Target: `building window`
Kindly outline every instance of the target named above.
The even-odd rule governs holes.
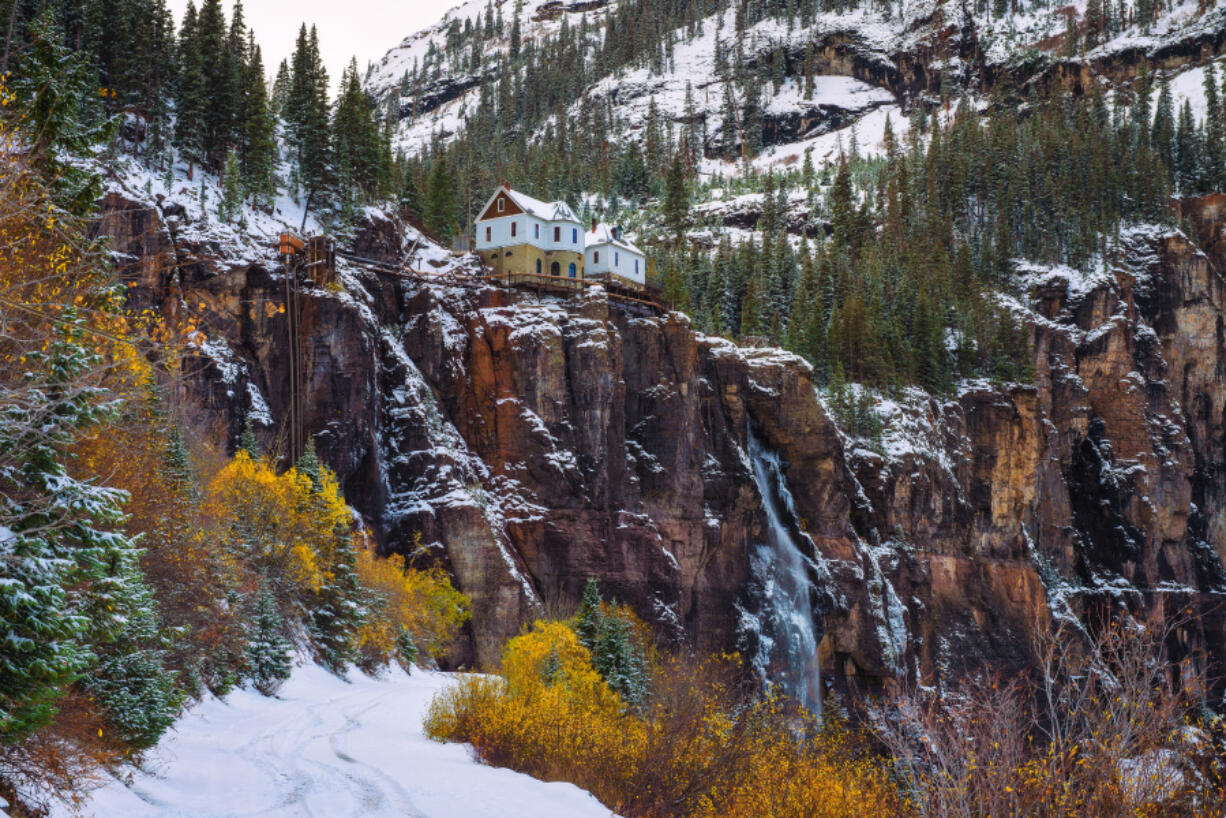
[[[572,229],[572,244],[577,244],[577,229]]]
[[[569,265],[569,278],[573,279],[576,278],[576,264],[572,262]]]
[[[500,197],[497,203],[497,212],[502,213],[505,209],[505,199]]]
[[[635,267],[634,271],[637,276],[639,273],[639,261],[637,258],[635,261]]]
[[[619,253],[615,253],[614,263],[614,267],[615,267],[619,266]]]
[[[535,223],[534,228],[534,238],[539,239],[540,237],[540,225]]]
[[[600,251],[594,251],[593,258],[593,263],[598,264],[600,260]]]
[[[536,275],[541,275],[542,269],[542,261],[538,258],[536,261]]]
[[[516,238],[517,232],[517,222],[512,221],[511,224],[511,236]]]
[[[491,242],[492,228],[487,226],[485,229],[485,240],[488,242]]]
[[[554,239],[553,239],[555,243],[560,243],[560,237],[561,233],[560,231],[560,227],[555,226],[554,231]]]

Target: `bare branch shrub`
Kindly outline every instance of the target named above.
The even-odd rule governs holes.
[[[1214,737],[1198,719],[1202,682],[1186,664],[1175,675],[1163,649],[1180,622],[1144,623],[1131,620],[1109,624],[1094,636],[1064,623],[1037,639],[1038,678],[1019,676],[1007,682],[991,676],[971,677],[950,690],[920,689],[871,710],[872,725],[909,789],[917,813],[923,816],[1204,816],[1224,814],[1221,780],[1203,760],[1212,753]]]

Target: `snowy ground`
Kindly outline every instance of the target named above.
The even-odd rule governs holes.
[[[607,818],[612,814],[589,794],[569,783],[546,783],[521,774],[477,764],[466,746],[436,744],[422,734],[422,718],[431,697],[454,677],[417,670],[411,677],[397,669],[379,681],[354,672],[349,683],[312,664],[299,668],[273,700],[243,689],[222,700],[210,699],[190,710],[145,764],[149,772],[136,772],[128,784],[112,779],[95,791],[80,814],[97,818],[218,818],[234,816],[272,816],[462,818]],[[63,806],[52,812],[52,818],[68,818],[75,813]]]

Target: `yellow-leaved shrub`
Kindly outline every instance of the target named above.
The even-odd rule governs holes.
[[[431,705],[426,720],[426,733],[436,739],[471,742],[481,757],[492,765],[510,767],[545,780],[567,780],[596,791],[598,782],[608,787],[629,785],[633,777],[643,725],[626,711],[623,703],[592,667],[591,655],[565,623],[538,622],[526,633],[509,641],[503,653],[503,677],[469,676],[439,695]]]
[[[357,633],[358,648],[364,667],[386,662],[395,649],[397,639],[402,632],[408,630],[421,653],[433,660],[444,654],[470,615],[468,598],[454,587],[444,570],[437,566],[425,571],[406,567],[404,557],[396,553],[383,559],[367,547],[357,550],[356,568],[359,579],[364,588],[375,593],[380,601]]]
[[[319,490],[314,492],[310,478],[292,468],[278,475],[270,462],[251,458],[246,451],[240,450],[230,462],[219,471],[208,486],[205,501],[206,515],[217,523],[226,548],[263,573],[278,592],[288,594],[319,591],[329,579],[338,530],[352,526],[350,513],[341,496],[334,477],[324,473]]]

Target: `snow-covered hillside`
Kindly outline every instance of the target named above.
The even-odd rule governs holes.
[[[569,783],[546,783],[512,771],[477,764],[466,746],[434,743],[422,734],[422,719],[431,697],[455,678],[448,674],[417,671],[410,676],[397,668],[380,680],[355,672],[345,681],[312,664],[298,668],[274,699],[239,689],[223,700],[211,698],[193,708],[152,753],[141,771],[102,783],[78,813],[62,803],[52,811],[53,818],[73,818],[77,814],[99,818],[220,818],[224,816],[323,816],[443,818],[607,818],[612,814],[590,795]]]
[[[754,163],[759,169],[792,167],[811,148],[815,164],[831,160],[851,139],[854,126],[858,147],[866,153],[878,152],[887,114],[899,135],[920,86],[919,76],[945,77],[974,91],[984,83],[969,55],[982,55],[982,70],[1003,70],[1014,62],[1065,58],[1062,49],[1070,15],[1080,29],[1086,28],[1087,0],[1063,5],[1021,2],[1004,17],[994,16],[988,3],[980,10],[943,0],[900,0],[881,9],[877,3],[843,13],[816,13],[809,25],[790,25],[768,18],[738,33],[733,10],[715,14],[673,31],[663,66],[644,60],[618,70],[605,70],[596,56],[588,66],[595,78],[572,103],[567,115],[576,119],[581,109],[599,107],[612,113],[614,140],[641,140],[650,106],[674,130],[700,120],[708,155],[717,147],[727,112],[727,75],[717,65],[717,53],[741,52],[750,67],[786,60],[786,79],[764,88],[765,109],[775,131]],[[370,69],[364,83],[374,95],[399,114],[395,145],[412,156],[460,134],[483,94],[498,84],[509,50],[514,1],[471,0],[449,12],[437,25],[408,37]],[[1134,21],[1110,39],[1085,50],[1073,59],[1102,60],[1121,53],[1159,54],[1221,27],[1225,10],[1214,7],[1203,13],[1199,0],[1183,0],[1162,11],[1147,31]],[[586,41],[593,50],[603,40],[606,17],[618,8],[618,0],[526,0],[519,9],[523,43],[544,42],[563,27],[589,31]],[[481,39],[479,67],[473,68],[472,32],[481,33],[488,9],[506,19],[500,36]],[[1189,75],[1174,82],[1176,96],[1191,99],[1194,111],[1204,107],[1198,76]],[[816,64],[816,86],[807,95],[797,74],[810,57]],[[737,163],[707,159],[705,174],[736,175]],[[421,69],[415,87],[408,87],[408,75]],[[535,135],[542,136],[551,123],[546,122]]]

